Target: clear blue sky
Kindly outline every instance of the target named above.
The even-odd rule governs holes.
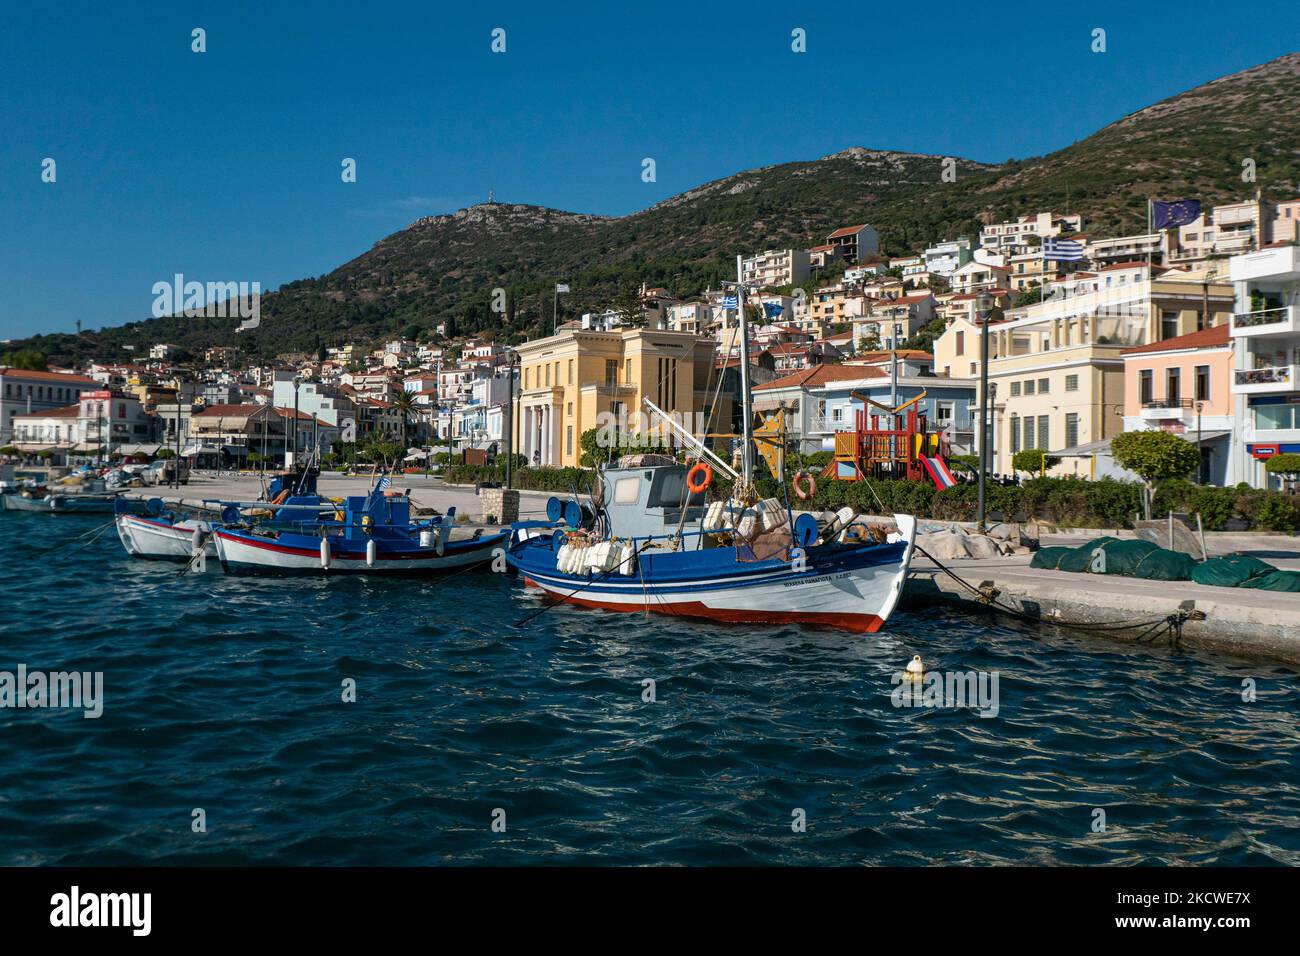
[[[1300,20],[1292,3],[1081,4],[1077,3],[849,4],[731,3],[566,4],[549,13],[538,4],[346,3],[219,3],[182,3],[7,4],[0,32],[0,338],[117,324],[150,315],[153,284],[179,272],[202,281],[260,281],[265,291],[292,279],[324,274],[422,215],[452,211],[488,197],[604,214],[622,214],[744,168],[824,155],[854,145],[999,160],[1049,153],[1150,102],[1297,49]],[[340,182],[342,158],[357,159],[358,182]],[[1092,28],[1107,29],[1107,53],[1090,52]],[[190,52],[193,27],[207,29],[207,53]],[[490,52],[492,28],[506,29],[507,53]],[[792,54],[790,33],[805,28],[809,52]],[[57,183],[40,182],[43,158],[57,161]],[[641,159],[657,162],[657,183],[641,182]]]

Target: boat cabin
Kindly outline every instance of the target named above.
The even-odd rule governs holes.
[[[623,456],[615,466],[605,468],[601,475],[603,486],[603,506],[609,519],[612,533],[620,537],[642,537],[670,533],[682,523],[684,510],[686,525],[702,520],[704,512],[704,492],[691,493],[687,486],[687,467],[663,455]]]

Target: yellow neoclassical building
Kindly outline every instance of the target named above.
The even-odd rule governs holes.
[[[616,328],[606,331],[571,329],[515,347],[520,359],[520,393],[514,427],[514,445],[531,463],[554,466],[577,466],[581,456],[580,439],[584,431],[621,419],[635,423],[645,396],[667,412],[690,416],[703,410],[709,400],[708,388],[714,359],[715,341],[691,333],[637,328]]]

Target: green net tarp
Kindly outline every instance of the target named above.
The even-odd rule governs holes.
[[[1212,558],[1200,564],[1193,570],[1192,580],[1199,584],[1224,587],[1236,587],[1245,586],[1247,581],[1258,576],[1274,571],[1274,567],[1258,559],[1243,554],[1232,554],[1227,556]]]
[[[1300,592],[1300,571],[1275,569],[1251,578],[1239,586],[1241,587],[1274,591],[1281,591]]]
[[[1060,546],[1043,547],[1035,552],[1030,563],[1030,568],[1057,570],[1061,559],[1067,555],[1073,553],[1076,549]]]
[[[1036,552],[1030,566],[1034,568],[1059,570],[1079,573],[1090,572],[1099,548],[1104,552],[1104,573],[1145,579],[1178,581],[1191,579],[1197,562],[1187,555],[1161,548],[1150,542],[1142,540],[1122,540],[1105,535],[1076,548],[1056,547],[1043,548]]]

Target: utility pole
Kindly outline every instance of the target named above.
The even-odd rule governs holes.
[[[977,530],[983,533],[986,529],[986,480],[989,467],[989,439],[988,428],[990,399],[988,377],[989,353],[989,322],[992,310],[992,297],[984,293],[977,298],[977,313],[981,321],[980,413],[978,495],[977,510]]]

